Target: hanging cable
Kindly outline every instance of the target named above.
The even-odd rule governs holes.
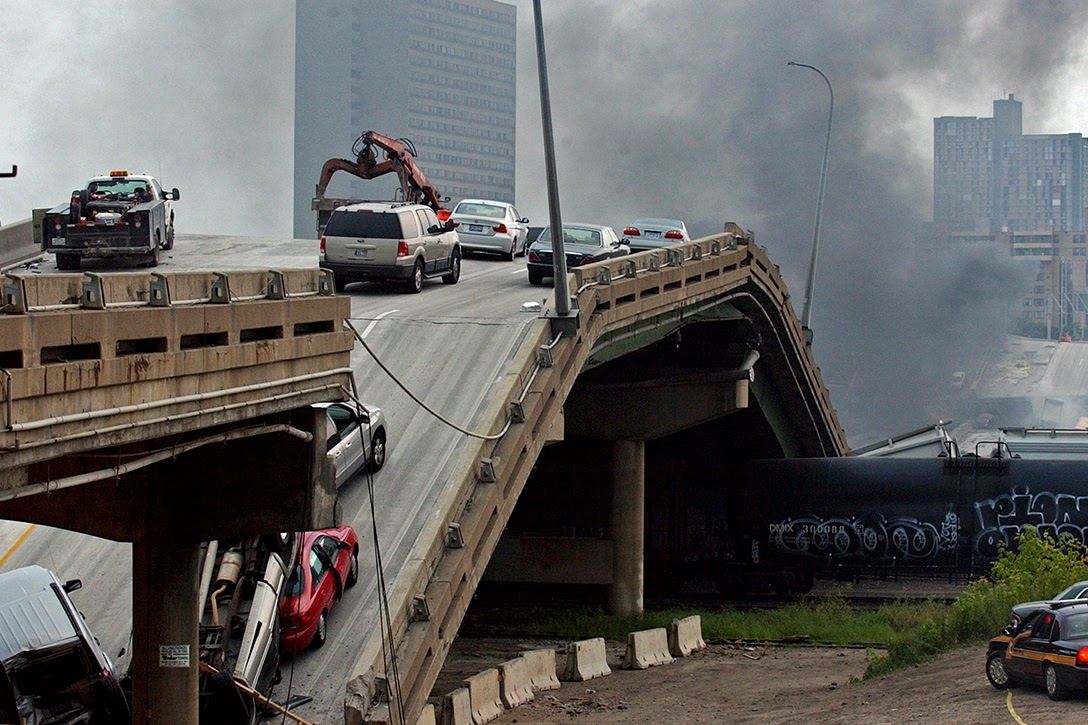
[[[461,427],[447,419],[432,409],[403,384],[397,377],[381,360],[365,341],[363,337],[349,320],[345,318],[345,323],[352,331],[355,337],[383,371],[392,379],[395,384],[423,409],[444,424],[463,434],[482,440],[499,440],[504,436],[511,426],[511,420],[508,418],[500,433],[488,435],[474,432]]]

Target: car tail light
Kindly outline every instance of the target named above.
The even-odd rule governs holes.
[[[627,236],[640,236],[640,230],[634,227],[628,227],[624,229],[623,235]]]
[[[507,227],[504,222],[499,224],[499,225],[492,227],[494,232],[500,234],[504,234],[508,231]]]
[[[324,236],[323,235],[320,239],[320,251],[323,255],[326,251],[326,241]]]
[[[1088,665],[1088,647],[1084,647],[1079,650],[1077,654],[1076,659],[1078,665]]]
[[[454,228],[458,228],[460,225],[460,223],[458,222],[453,222],[453,224]]]
[[[683,234],[678,230],[671,230],[665,233],[664,237],[668,239],[672,239],[683,240]]]
[[[537,251],[530,250],[528,256],[528,260],[534,262],[540,262],[541,259]]]
[[[449,218],[451,214],[451,210],[444,208],[439,208],[436,212],[437,218],[441,221],[445,221]]]
[[[397,250],[398,257],[402,257],[409,256],[409,249],[407,243],[404,241],[400,241],[398,245],[398,252]]]
[[[594,263],[595,260],[591,257],[587,257],[580,258],[580,260],[576,266],[582,266]]]

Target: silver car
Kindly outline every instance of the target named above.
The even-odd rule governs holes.
[[[641,218],[635,220],[623,230],[623,241],[630,246],[632,253],[661,248],[689,241],[690,237],[683,221],[675,219],[657,218]]]
[[[335,468],[337,488],[368,466],[373,473],[385,466],[387,439],[386,421],[380,408],[365,404],[361,406],[351,401],[316,403],[315,408],[324,409],[327,415],[327,434],[328,456]]]
[[[511,204],[503,202],[477,199],[466,199],[459,202],[452,211],[450,218],[456,225],[462,248],[467,251],[476,251],[498,253],[508,260],[512,260],[518,254],[524,255],[528,242],[528,218],[522,218]]]

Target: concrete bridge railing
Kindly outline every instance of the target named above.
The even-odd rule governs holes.
[[[217,273],[8,275],[3,279],[0,312],[0,500],[19,494],[18,488],[28,485],[28,466],[80,451],[177,434],[301,407],[323,400],[344,399],[351,384],[350,355],[354,340],[341,326],[350,313],[350,300],[333,295],[329,282],[316,270]]]
[[[576,269],[571,275],[578,318],[577,332],[570,336],[555,335],[546,319],[539,320],[526,336],[482,418],[491,433],[506,432],[497,440],[474,440],[464,447],[437,506],[418,537],[408,562],[388,594],[390,616],[369,635],[346,686],[345,723],[414,722],[421,713],[488,562],[544,444],[563,438],[563,406],[581,369],[612,354],[608,348],[641,344],[625,332],[640,327],[650,340],[653,327],[675,326],[678,312],[719,305],[728,300],[751,317],[771,349],[779,384],[793,389],[787,396],[807,410],[807,429],[799,432],[800,445],[811,455],[838,455],[848,450],[844,436],[790,303],[784,283],[770,259],[741,233],[723,233],[657,252],[649,252]]]

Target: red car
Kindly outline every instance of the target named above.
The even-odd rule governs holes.
[[[345,525],[338,528],[303,533],[300,549],[301,562],[296,560],[286,594],[281,603],[280,610],[285,652],[293,654],[310,646],[321,647],[327,638],[327,618],[332,607],[342,596],[345,589],[354,585],[358,579],[358,539],[353,527]]]

